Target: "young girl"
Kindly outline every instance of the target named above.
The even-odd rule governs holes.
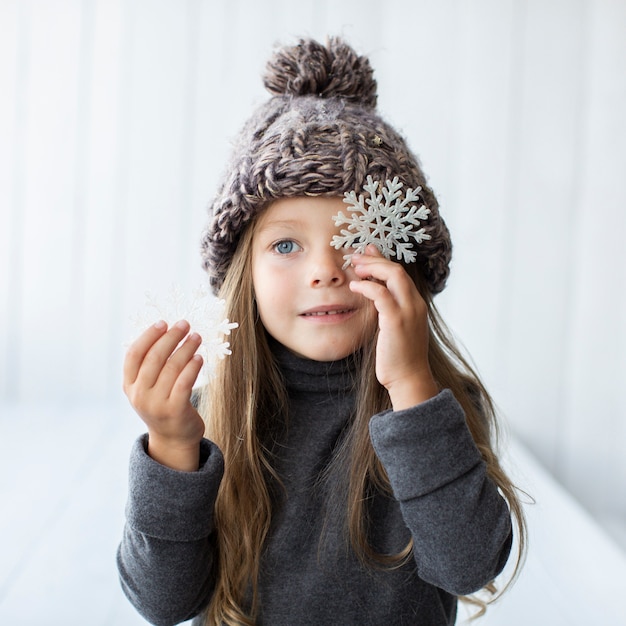
[[[523,547],[525,523],[515,489],[500,467],[492,445],[496,423],[492,402],[480,381],[452,343],[431,299],[445,287],[451,253],[449,234],[418,163],[401,136],[376,114],[376,85],[369,62],[341,41],[333,38],[324,46],[309,40],[279,51],[269,63],[264,83],[273,97],[256,111],[239,136],[229,168],[211,210],[211,221],[203,239],[203,259],[215,292],[227,301],[227,318],[240,323],[232,338],[232,355],[219,364],[217,374],[196,401],[191,390],[203,360],[194,355],[202,339],[182,320],[168,329],[163,321],[146,330],[129,349],[124,366],[124,390],[149,430],[132,451],[127,523],[117,559],[124,591],[142,615],[155,624],[174,624],[195,617],[193,624],[323,625],[328,624],[394,624],[447,625],[455,623],[457,598],[491,586],[510,555],[513,514]],[[341,246],[359,226],[370,228],[354,237],[355,251]],[[353,226],[340,231],[342,220]]]

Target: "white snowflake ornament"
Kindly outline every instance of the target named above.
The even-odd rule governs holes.
[[[194,386],[205,384],[213,375],[217,359],[222,359],[231,354],[230,343],[223,338],[239,325],[225,318],[225,301],[219,299],[204,287],[194,289],[190,296],[186,296],[178,285],[173,285],[163,302],[150,292],[146,292],[146,310],[136,315],[133,321],[137,330],[142,331],[159,320],[163,320],[170,326],[183,319],[190,323],[191,332],[197,332],[203,339],[197,351],[203,358],[203,365]]]
[[[420,194],[423,188],[407,189],[404,195],[398,177],[387,181],[384,187],[369,175],[363,189],[370,197],[365,199],[361,193],[358,197],[354,191],[344,193],[344,202],[353,208],[349,217],[340,212],[332,218],[337,226],[347,224],[347,229],[341,229],[340,234],[333,237],[331,243],[336,249],[353,247],[355,253],[363,253],[368,244],[374,244],[386,259],[396,258],[407,263],[414,262],[418,254],[412,249],[413,241],[417,244],[432,238],[421,225],[421,221],[426,220],[431,211],[425,206]],[[344,256],[345,261],[344,269],[350,264],[352,253]]]

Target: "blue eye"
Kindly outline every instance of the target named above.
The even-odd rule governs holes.
[[[289,254],[298,250],[301,247],[292,240],[283,240],[274,244],[274,249],[277,253],[282,254]]]

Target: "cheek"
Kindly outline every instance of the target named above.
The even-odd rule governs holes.
[[[289,303],[293,300],[287,277],[279,275],[272,271],[272,267],[262,266],[258,266],[252,277],[257,311],[261,320],[265,326],[275,324],[277,319],[280,319],[283,314],[287,312]]]
[[[257,312],[262,319],[263,317],[266,306],[267,292],[267,287],[263,278],[264,274],[257,266],[253,265],[252,276],[252,285],[255,304]]]
[[[271,303],[273,298],[272,292],[268,291],[266,281],[261,279],[253,281],[254,294],[257,312],[263,322],[266,317],[266,312],[271,309]]]

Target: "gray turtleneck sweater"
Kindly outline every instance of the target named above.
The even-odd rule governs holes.
[[[279,349],[277,357],[285,378],[290,401],[288,428],[280,429],[276,467],[285,488],[277,490],[271,529],[264,551],[259,582],[260,608],[257,623],[270,626],[377,625],[381,624],[435,626],[455,624],[457,597],[480,589],[500,572],[508,558],[511,542],[511,525],[508,507],[486,474],[486,468],[466,426],[462,409],[447,389],[431,400],[410,409],[373,415],[370,424],[371,442],[388,475],[394,495],[374,494],[370,507],[370,541],[379,552],[396,553],[413,537],[413,558],[397,569],[364,567],[346,544],[340,508],[328,504],[337,501],[334,475],[320,481],[320,473],[326,469],[350,415],[354,401],[349,360],[332,363],[310,362]],[[117,558],[123,590],[136,608],[151,623],[168,626],[196,617],[194,624],[203,624],[201,614],[210,600],[213,582],[212,560],[214,547],[213,506],[223,471],[223,458],[218,448],[208,440],[201,441],[202,461],[199,472],[183,473],[159,465],[146,454],[146,437],[138,439],[131,453],[127,522]]]

